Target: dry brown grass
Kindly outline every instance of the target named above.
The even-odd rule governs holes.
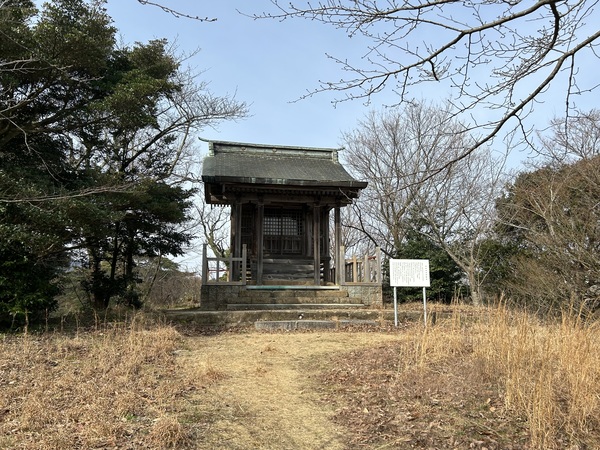
[[[568,316],[558,323],[543,323],[534,317],[499,308],[454,308],[455,313],[437,306],[437,323],[424,327],[420,323],[404,324],[398,329],[339,332],[267,333],[243,331],[187,337],[166,324],[150,323],[137,316],[130,321],[98,325],[92,330],[66,334],[0,335],[0,449],[68,449],[72,448],[173,449],[351,449],[355,448],[438,449],[600,449],[600,326]]]
[[[596,322],[586,323],[576,316],[565,314],[559,323],[543,323],[529,315],[512,313],[504,308],[489,310],[487,319],[474,329],[474,356],[481,360],[483,369],[487,375],[500,381],[503,387],[505,407],[526,420],[530,433],[532,446],[538,448],[564,448],[569,445],[579,448],[600,448],[600,325]]]
[[[0,437],[0,448],[53,449],[82,448],[156,448],[177,447],[186,440],[185,432],[176,422],[177,404],[188,387],[182,381],[188,374],[179,370],[174,351],[183,342],[180,334],[174,328],[164,325],[146,324],[138,318],[127,324],[109,324],[92,331],[81,331],[73,335],[49,334],[36,335],[4,336],[0,354]]]
[[[328,401],[337,405],[336,421],[353,431],[351,444],[377,448],[429,448],[444,449],[467,448],[508,449],[600,449],[600,326],[595,323],[587,324],[568,315],[559,323],[543,323],[533,316],[511,312],[501,308],[463,310],[426,328],[412,324],[395,341],[367,351],[356,351],[335,360],[334,367],[325,373],[323,381],[329,386]]]

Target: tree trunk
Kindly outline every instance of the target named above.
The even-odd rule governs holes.
[[[125,277],[128,288],[133,282],[134,257],[134,242],[135,234],[134,230],[130,227],[128,227],[128,239],[125,250],[126,257],[125,266]]]
[[[477,281],[475,274],[470,270],[466,271],[466,272],[469,285],[471,293],[471,299],[474,306],[481,306],[481,302],[480,287]]]
[[[88,249],[91,261],[90,265],[91,275],[91,285],[88,287],[91,294],[92,307],[97,310],[107,309],[105,291],[106,287],[103,279],[103,275],[101,267],[101,259],[95,250],[96,249]]]

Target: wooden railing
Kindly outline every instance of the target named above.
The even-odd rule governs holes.
[[[381,264],[381,253],[378,246],[375,250],[375,255],[366,255],[361,258],[354,256],[352,258],[344,260],[344,267],[342,279],[340,280],[340,284],[381,285],[382,281]],[[345,255],[345,249],[342,245],[340,249],[340,255]]]
[[[247,248],[244,243],[241,257],[232,257],[231,255],[227,257],[209,257],[207,251],[207,244],[203,244],[203,258],[202,281],[205,284],[240,285],[246,285],[247,279]]]
[[[202,277],[203,283],[213,285],[246,285],[248,276],[247,246],[243,245],[241,257],[209,257],[207,251],[207,244],[203,244],[203,258]],[[369,255],[360,258],[356,256],[348,259],[344,259],[341,279],[336,279],[336,268],[332,268],[328,271],[330,280],[343,285],[381,285],[382,281],[380,248],[376,248],[375,255]],[[322,279],[326,269],[321,263],[321,275]],[[344,255],[345,247],[340,247],[340,255]]]

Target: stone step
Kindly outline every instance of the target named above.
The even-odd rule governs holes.
[[[275,305],[286,304],[308,304],[306,305],[315,304],[363,304],[363,299],[356,297],[342,297],[332,296],[310,297],[290,297],[268,298],[261,296],[251,297],[245,296],[241,296],[231,302],[231,303],[252,305],[253,304],[271,304]]]
[[[227,306],[227,310],[231,311],[274,310],[292,310],[296,311],[313,310],[327,310],[325,309],[333,310],[362,308],[366,307],[361,303],[292,303],[294,304],[282,303],[275,304],[273,303],[256,303],[252,304],[246,303],[229,303]]]
[[[194,308],[190,309],[172,310],[165,311],[165,319],[184,324],[192,324],[197,326],[220,327],[252,326],[259,321],[287,321],[310,320],[317,321],[362,320],[381,321],[389,323],[394,321],[393,310],[377,310],[357,308],[343,310],[339,309],[306,309],[301,311],[297,310],[241,310],[219,311],[207,311]],[[422,313],[403,313],[399,314],[399,321],[422,319]]]
[[[348,297],[348,292],[345,290],[340,290],[339,288],[329,289],[317,289],[301,288],[297,286],[288,289],[277,286],[272,289],[265,288],[257,289],[253,289],[249,288],[240,292],[239,295],[240,298],[249,297],[259,297],[273,299],[277,298],[310,297]]]
[[[278,330],[304,330],[335,329],[370,326],[377,326],[381,325],[381,322],[376,320],[355,320],[350,319],[346,320],[281,320],[275,321],[265,320],[255,322],[255,328],[258,330],[265,330],[269,331]]]
[[[264,258],[262,263],[276,264],[280,265],[295,264],[308,264],[312,265],[315,261],[311,258]]]

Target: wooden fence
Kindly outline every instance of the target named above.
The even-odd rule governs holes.
[[[227,257],[208,257],[207,244],[203,244],[203,256],[202,283],[207,284],[247,285],[247,248],[244,243],[241,257],[232,257],[231,255]]]
[[[207,244],[203,244],[203,260],[202,279],[204,284],[237,285],[246,285],[248,279],[247,248],[244,244],[241,257],[209,257],[207,251]],[[340,280],[336,279],[336,267],[329,269],[329,279],[341,285],[381,285],[382,281],[381,262],[381,252],[377,246],[374,255],[366,255],[362,257],[343,258],[343,268]],[[340,255],[346,254],[343,245],[340,249]]]
[[[378,246],[375,250],[375,255],[366,255],[362,257],[358,257],[354,254],[350,259],[345,259],[343,280],[341,280],[341,284],[368,284],[379,285],[382,283],[381,262],[381,253]],[[340,250],[341,255],[345,255],[345,248],[342,246]]]

